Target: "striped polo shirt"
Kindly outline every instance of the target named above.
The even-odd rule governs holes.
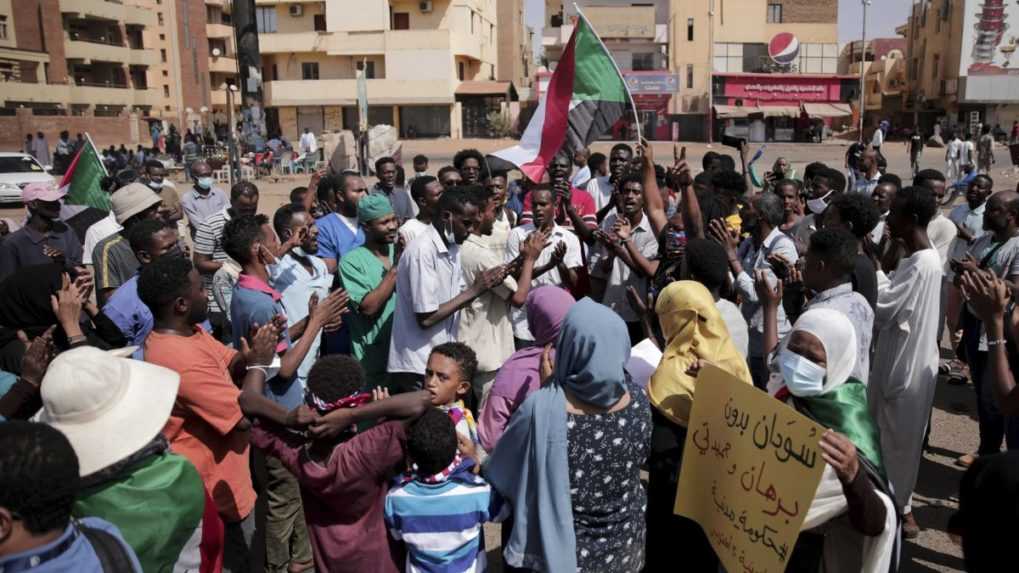
[[[223,209],[212,215],[199,226],[194,237],[194,253],[210,256],[213,262],[223,262],[229,258],[222,246],[223,231],[226,224],[231,218],[228,208]],[[212,294],[213,274],[201,273],[203,283],[209,302],[209,312],[216,312],[224,311],[228,309],[220,309],[218,303]]]
[[[460,465],[444,482],[426,483],[416,479],[390,490],[386,498],[384,516],[387,527],[394,539],[404,541],[407,548],[406,572],[411,573],[442,573],[481,572],[485,570],[485,557],[482,536],[482,525],[487,521],[499,522],[509,515],[509,505],[480,477],[470,472],[473,462]]]

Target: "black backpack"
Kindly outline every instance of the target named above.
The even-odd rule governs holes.
[[[124,545],[111,533],[79,523],[77,527],[90,544],[98,557],[103,573],[135,573],[135,568],[130,555]]]

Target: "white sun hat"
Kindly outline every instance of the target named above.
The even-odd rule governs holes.
[[[106,351],[86,346],[63,352],[50,363],[40,387],[43,410],[38,420],[51,425],[67,436],[78,457],[80,476],[85,477],[135,453],[156,437],[166,424],[177,395],[180,379],[176,372],[153,364],[127,358],[134,352],[135,347]]]

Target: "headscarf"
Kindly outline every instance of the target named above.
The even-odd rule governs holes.
[[[529,330],[535,338],[535,345],[520,350],[511,355],[498,371],[489,395],[505,398],[516,407],[522,404],[526,398],[540,387],[540,365],[544,347],[558,339],[561,325],[568,311],[576,302],[572,295],[564,289],[554,286],[541,286],[530,291],[527,298],[526,309]],[[483,443],[487,449],[497,443],[505,427],[491,428],[483,426],[478,430]],[[485,419],[484,413],[480,419]]]
[[[386,196],[379,194],[374,195],[367,195],[361,198],[357,206],[357,216],[359,224],[364,224],[388,215],[394,213],[393,208],[389,200]]]
[[[626,375],[624,366],[629,357],[630,343],[625,323],[613,311],[585,297],[567,312],[558,340],[555,370],[551,382],[530,395],[514,416],[485,466],[485,478],[512,504],[514,519],[513,529],[504,549],[504,557],[511,566],[554,572],[576,570],[576,538],[573,521],[567,446],[568,440],[565,389],[587,404],[607,408],[617,402],[626,392]]]
[[[736,348],[711,294],[701,283],[694,281],[678,281],[669,285],[660,294],[655,308],[666,343],[663,357],[648,386],[648,395],[653,405],[670,420],[685,427],[688,423],[695,392],[696,378],[687,374],[688,368],[698,360],[704,360],[720,367],[748,384],[752,383],[746,361]]]
[[[821,425],[846,435],[856,447],[861,468],[871,480],[886,511],[885,526],[880,535],[862,538],[862,549],[850,535],[843,535],[841,530],[826,538],[824,562],[842,562],[853,558],[853,566],[863,573],[886,573],[897,559],[898,524],[896,511],[883,469],[878,430],[868,412],[866,385],[850,377],[856,362],[857,347],[855,329],[848,317],[842,313],[831,309],[811,309],[802,314],[791,330],[807,332],[818,338],[826,352],[826,374],[820,395],[807,397],[792,397],[784,386],[776,396],[789,398],[796,409]],[[841,482],[827,463],[801,530],[813,529],[844,514],[848,505]],[[781,348],[788,347],[788,336]]]

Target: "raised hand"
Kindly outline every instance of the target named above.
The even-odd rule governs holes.
[[[738,246],[737,241],[733,236],[726,224],[722,219],[714,219],[709,222],[709,233],[712,239],[722,245],[726,252],[727,257],[731,260],[735,258]]]
[[[279,332],[272,322],[271,322],[260,327],[253,327],[254,333],[247,338],[241,338],[241,354],[245,361],[245,364],[249,367],[257,366],[266,367],[271,364],[275,355]]]
[[[776,307],[780,304],[783,294],[783,290],[782,281],[777,281],[775,288],[771,287],[766,271],[760,269],[755,271],[754,282],[756,292],[762,305],[768,307]]]
[[[617,239],[621,241],[625,241],[629,239],[631,235],[632,227],[630,221],[624,217],[618,217],[615,222],[613,228],[613,232]]]
[[[563,262],[567,251],[567,247],[565,241],[561,241],[554,247],[550,261],[554,266],[557,266]]]
[[[18,331],[17,336],[27,348],[22,360],[22,366],[21,379],[37,387],[39,386],[51,360],[56,355],[56,349],[53,340],[53,335],[56,325],[52,325],[45,332],[31,341],[28,341],[27,337],[23,331]]]
[[[520,254],[525,258],[532,260],[536,260],[540,255],[546,246],[548,238],[548,233],[539,229],[531,233],[520,245]]]
[[[323,324],[328,324],[336,321],[347,309],[349,302],[349,294],[343,289],[338,289],[325,298],[326,299],[316,306],[314,313]]]
[[[964,296],[977,317],[984,323],[989,323],[1003,316],[1010,300],[1010,292],[1007,284],[990,273],[979,271],[967,271],[962,275],[961,286]]]
[[[474,285],[483,292],[501,284],[508,274],[509,269],[509,265],[502,265],[482,271],[476,278]]]
[[[59,324],[64,327],[65,333],[71,336],[67,331],[72,325],[76,328],[79,322],[84,301],[76,285],[71,282],[68,273],[62,274],[62,285],[60,290],[55,295],[51,295],[51,306],[52,310],[56,316]]]
[[[288,412],[285,423],[286,427],[296,429],[304,429],[319,419],[319,414],[306,405],[303,404]]]

